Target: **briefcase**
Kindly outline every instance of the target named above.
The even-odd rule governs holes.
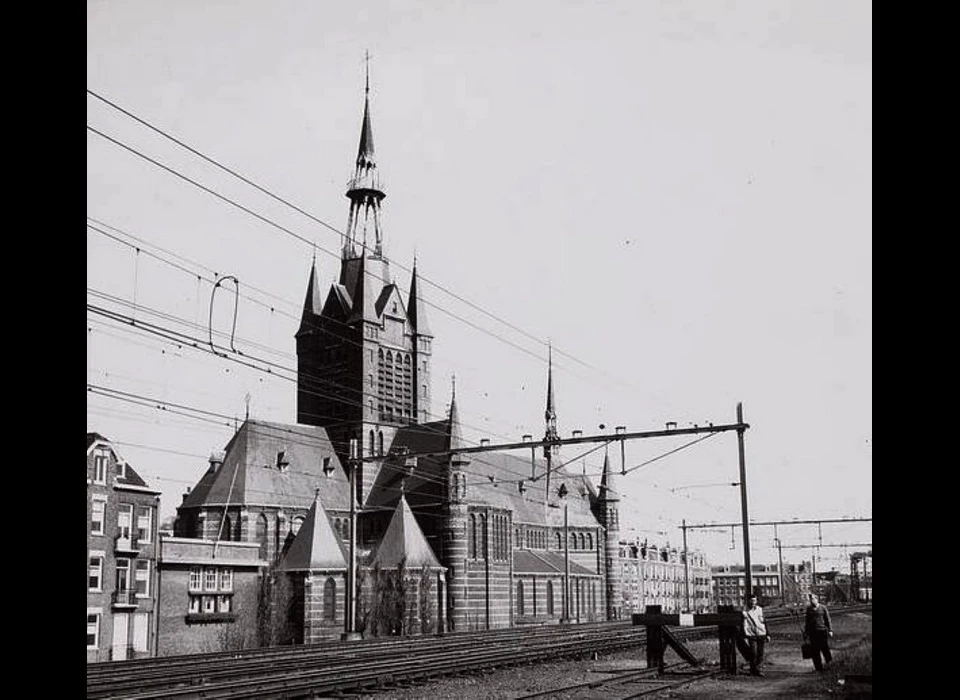
[[[809,642],[802,642],[801,647],[801,654],[803,659],[809,659],[813,658],[813,645]]]

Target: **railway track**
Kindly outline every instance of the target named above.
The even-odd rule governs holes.
[[[301,698],[378,688],[390,683],[423,681],[441,676],[595,653],[602,654],[645,645],[645,630],[628,622],[601,622],[560,627],[552,626],[455,633],[441,636],[378,639],[292,647],[285,647],[89,664],[87,668],[87,698],[94,699],[155,700],[161,698],[194,698],[233,700],[244,698]],[[701,628],[675,629],[674,634],[683,639],[715,635],[714,627]],[[768,622],[774,625],[795,620],[791,613],[770,611]],[[831,608],[835,614],[866,609],[870,606]]]

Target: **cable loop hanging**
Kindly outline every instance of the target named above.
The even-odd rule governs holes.
[[[213,340],[213,334],[212,325],[215,294],[221,283],[228,280],[232,280],[235,285],[235,300],[233,318],[233,323],[230,338],[230,348],[233,353],[242,355],[243,353],[237,350],[234,345],[239,299],[239,281],[234,275],[228,275],[218,279],[211,292],[210,309],[208,326],[209,340],[209,344],[212,352],[222,357],[228,357],[225,353],[218,352],[215,347]]]

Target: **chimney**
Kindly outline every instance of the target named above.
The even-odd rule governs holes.
[[[225,453],[222,451],[213,451],[209,458],[210,468],[215,474],[223,464],[225,457]]]

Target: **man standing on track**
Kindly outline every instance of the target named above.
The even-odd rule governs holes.
[[[816,671],[821,671],[832,663],[832,656],[829,646],[829,638],[833,636],[830,614],[827,608],[819,602],[817,594],[809,593],[809,605],[806,610],[804,631],[812,646],[812,658]],[[821,662],[821,653],[823,657],[823,662]]]
[[[743,631],[751,651],[750,662],[750,675],[763,676],[764,649],[767,635],[762,607],[758,603],[757,593],[751,593],[747,600],[747,605],[743,612]]]

